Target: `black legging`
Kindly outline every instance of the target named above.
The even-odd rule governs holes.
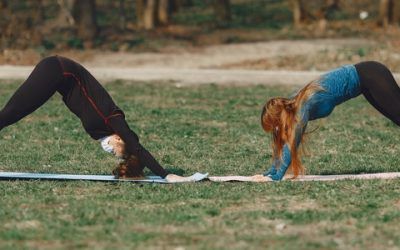
[[[361,91],[371,105],[372,105],[380,112],[395,123],[400,126],[400,89],[395,80],[392,74],[388,68],[384,65],[380,63],[373,61],[365,61],[367,62],[362,62],[355,65],[357,71],[360,79]]]
[[[139,142],[139,138],[129,127],[125,120],[124,114],[114,102],[109,94],[93,76],[81,65],[69,59],[57,56],[53,56],[44,59],[36,66],[28,78],[18,89],[0,112],[0,130],[9,125],[13,124],[33,112],[41,106],[52,96],[58,91],[63,97],[63,100],[69,110],[79,117],[85,130],[93,139],[97,139],[114,134],[119,135],[125,144],[125,151],[138,157],[140,162],[140,168],[148,167],[152,172],[164,178],[168,173],[155,159]]]
[[[59,89],[60,84],[62,81],[62,72],[57,59],[54,57],[47,60],[43,60],[37,65],[28,78],[17,90],[0,112],[0,130],[3,128],[15,123],[40,107]]]

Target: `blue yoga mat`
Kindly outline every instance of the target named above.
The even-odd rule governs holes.
[[[17,180],[15,179],[24,180],[22,179],[29,180],[83,180],[92,181],[115,182],[132,182],[155,183],[169,183],[164,179],[158,176],[148,176],[144,178],[140,179],[136,179],[122,178],[120,179],[116,178],[112,175],[86,175],[64,174],[59,174],[37,173],[13,172],[0,172],[0,180]],[[182,182],[195,182],[200,181],[207,178],[208,174],[196,173],[188,177],[187,176],[187,181]]]

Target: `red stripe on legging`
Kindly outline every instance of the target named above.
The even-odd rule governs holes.
[[[120,113],[116,113],[116,114],[111,115],[105,118],[108,120],[113,117],[121,115],[121,116],[124,114]]]

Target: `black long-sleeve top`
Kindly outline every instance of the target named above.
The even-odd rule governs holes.
[[[81,65],[67,58],[57,56],[59,62],[62,70],[63,82],[58,89],[59,93],[63,96],[63,100],[67,107],[80,119],[85,130],[94,139],[99,139],[116,133],[125,142],[125,150],[128,154],[132,154],[139,158],[140,163],[147,167],[153,172],[161,177],[165,177],[168,173],[140,143],[137,134],[131,130],[125,120],[125,116],[123,112],[114,102],[109,94],[95,78]]]

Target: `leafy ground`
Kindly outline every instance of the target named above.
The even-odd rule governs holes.
[[[77,182],[0,181],[0,249],[68,248],[125,249],[137,248],[168,249],[337,249],[396,249],[400,247],[400,184],[398,180],[370,180],[366,181],[352,181],[296,183],[288,181],[262,184],[240,183],[204,183],[173,185],[141,185],[125,183],[118,184]],[[130,83],[116,81],[106,85],[114,99],[125,112],[129,123],[140,136],[144,145],[171,171],[187,175],[197,171],[220,175],[250,175],[264,172],[270,160],[269,137],[263,133],[259,124],[260,109],[266,98],[278,95],[288,95],[294,91],[293,87],[254,86],[236,87],[209,85],[179,88],[171,83],[159,84]],[[79,122],[63,105],[58,95],[32,115],[15,125],[2,130],[0,134],[0,171],[27,171],[67,173],[108,174],[116,162],[113,157],[103,153],[97,142],[92,141],[84,132]],[[309,152],[304,162],[310,174],[329,174],[400,171],[398,128],[371,108],[363,98],[357,98],[338,107],[328,119],[310,124],[309,130],[319,127],[309,138]],[[15,82],[1,81],[0,102],[2,106],[18,86]]]

